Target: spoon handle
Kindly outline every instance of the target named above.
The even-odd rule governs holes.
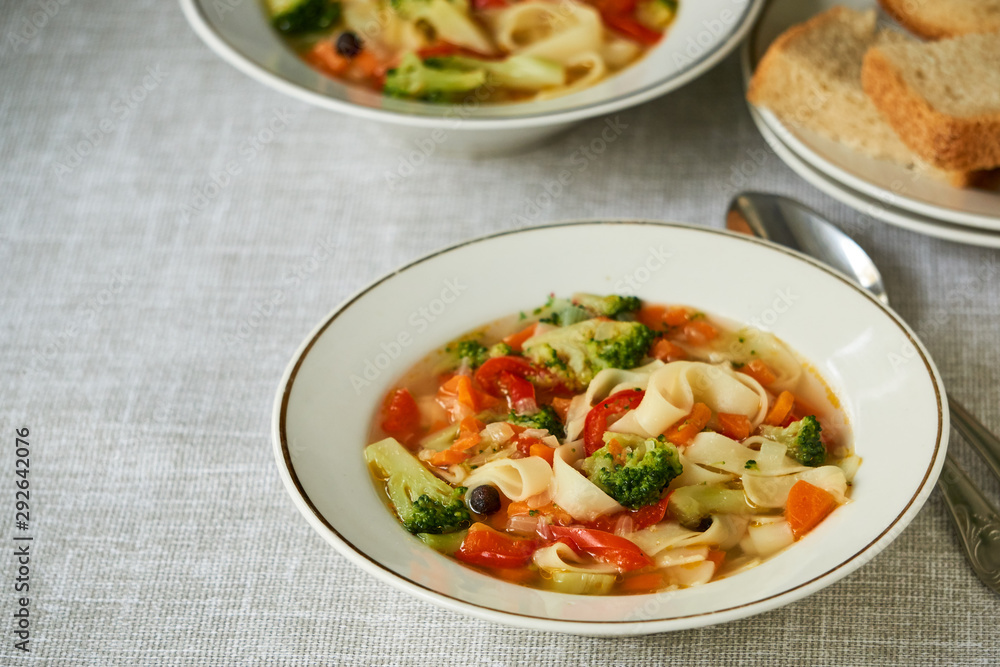
[[[938,484],[942,491],[948,508],[951,514],[967,559],[981,581],[993,591],[1000,594],[1000,514],[983,495],[949,454],[945,458],[943,469]]]
[[[953,423],[962,436],[973,446],[986,462],[996,477],[1000,480],[1000,440],[953,398],[948,398]]]

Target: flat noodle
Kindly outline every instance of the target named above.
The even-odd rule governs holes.
[[[773,477],[745,474],[742,478],[743,488],[749,500],[759,507],[774,508],[784,508],[791,487],[801,479],[829,492],[841,504],[846,502],[847,481],[842,470],[833,464],[816,468],[809,468],[794,474]]]
[[[578,54],[600,49],[603,41],[603,26],[599,13],[592,7],[568,0],[557,3],[530,0],[526,2],[517,3],[497,12],[493,17],[494,35],[497,44],[506,52],[548,59],[569,66]]]
[[[676,361],[665,365],[650,376],[645,396],[639,406],[614,423],[609,429],[615,432],[630,433],[647,437],[654,437],[662,433],[691,412],[695,402],[703,402],[716,413],[720,412],[745,415],[753,421],[758,418],[762,410],[761,395],[729,368],[700,362]]]
[[[789,475],[811,469],[782,454],[781,460],[775,460],[773,456],[766,460],[766,466],[759,465],[760,452],[751,449],[721,434],[707,431],[698,434],[684,452],[689,462],[743,476],[758,476],[771,477]],[[748,470],[746,466],[750,459],[758,463],[757,470]]]
[[[573,548],[562,542],[557,542],[549,546],[536,550],[533,556],[534,563],[541,569],[550,572],[565,571],[585,573],[618,574],[618,567],[612,564],[595,561],[586,561],[573,550]]]
[[[665,365],[662,361],[657,360],[645,365],[631,370],[615,369],[604,369],[597,373],[591,381],[585,393],[575,396],[567,416],[566,436],[567,441],[577,440],[582,434],[587,414],[593,406],[602,400],[620,391],[628,389],[646,389],[652,373]]]
[[[685,452],[678,450],[679,460],[682,466],[682,473],[671,481],[668,489],[673,490],[682,486],[686,486],[702,484],[710,485],[717,484],[725,484],[737,478],[737,474],[713,471],[696,464],[688,458]]]
[[[567,78],[572,80],[567,86],[542,91],[536,95],[535,99],[548,99],[580,90],[591,86],[604,78],[608,72],[606,64],[598,53],[592,51],[578,54],[569,59],[565,64],[567,72]]]
[[[685,528],[675,521],[666,521],[625,536],[637,545],[648,555],[655,556],[665,549],[683,546],[708,545],[728,549],[737,544],[743,535],[749,520],[745,517],[730,515],[712,515],[712,524],[705,532],[699,532]]]
[[[624,507],[605,493],[569,463],[578,458],[583,449],[580,445],[567,444],[560,447],[555,452],[553,465],[555,489],[553,496],[553,501],[572,516],[575,520],[587,522],[592,521],[601,516],[623,511]]]
[[[518,459],[503,459],[490,462],[477,469],[465,479],[465,485],[470,489],[487,484],[493,484],[507,497],[515,501],[522,501],[547,490],[553,478],[552,469],[544,459],[535,456]]]
[[[714,341],[714,349],[709,357],[712,362],[726,362],[744,364],[756,359],[763,361],[775,376],[775,381],[767,387],[775,393],[785,390],[794,391],[802,376],[802,365],[791,351],[773,334],[750,327],[746,327],[731,333],[725,332]]]

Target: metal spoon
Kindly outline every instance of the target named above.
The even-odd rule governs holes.
[[[727,213],[727,227],[731,230],[765,239],[803,252],[853,278],[885,305],[889,302],[880,274],[869,256],[853,240],[814,211],[788,198],[764,193],[746,192],[733,198]],[[947,454],[938,484],[943,493],[968,560],[979,578],[992,590],[1000,595],[1000,514],[957,464],[951,454]],[[1000,479],[1000,440],[953,399],[948,397],[952,420],[959,431],[984,459],[996,476]]]

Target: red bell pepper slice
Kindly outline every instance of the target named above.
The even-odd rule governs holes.
[[[611,533],[578,526],[560,526],[550,525],[543,529],[549,539],[568,539],[578,552],[584,552],[603,562],[614,565],[624,572],[635,570],[653,565],[653,560],[631,541]]]
[[[389,435],[404,443],[415,435],[420,425],[420,411],[411,393],[405,387],[391,391],[383,401],[381,427]]]
[[[515,568],[527,565],[531,560],[537,545],[534,540],[512,538],[481,523],[475,523],[470,529],[460,548],[454,553],[455,559],[474,565],[499,568]]]
[[[602,12],[602,18],[605,24],[613,30],[635,41],[645,45],[652,45],[658,43],[662,37],[662,33],[657,32],[646,27],[630,16],[618,13]]]
[[[588,456],[592,454],[603,446],[603,435],[607,430],[610,423],[624,415],[628,411],[638,406],[644,395],[644,390],[631,389],[617,392],[595,405],[586,416],[584,428],[584,439],[585,451]]]

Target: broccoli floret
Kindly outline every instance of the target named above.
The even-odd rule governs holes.
[[[605,438],[606,445],[595,452],[583,462],[583,469],[591,481],[624,506],[632,510],[657,502],[663,489],[683,471],[676,448],[662,436],[648,439],[633,435],[606,433]]]
[[[638,297],[614,295],[602,296],[583,293],[573,294],[573,303],[585,308],[596,316],[600,316],[618,319],[627,319],[641,308],[641,301]]]
[[[300,34],[320,31],[330,28],[339,20],[341,12],[340,2],[329,0],[269,0],[269,6],[272,17],[272,25],[279,31],[286,34]]]
[[[584,308],[575,304],[568,299],[560,298],[550,295],[545,304],[533,311],[533,315],[539,315],[539,321],[557,326],[568,326],[591,318],[593,315]]]
[[[827,452],[821,438],[821,426],[815,416],[810,415],[790,424],[784,428],[764,425],[760,427],[761,435],[786,446],[788,455],[803,465],[814,467],[822,465],[825,461]]]
[[[629,369],[639,365],[647,353],[655,334],[651,329],[638,322],[624,322],[601,319],[591,319],[549,331],[531,338],[523,346],[525,356],[536,365],[548,368],[569,390],[581,390],[587,386],[597,372],[606,368]]]
[[[449,347],[449,351],[453,352],[460,360],[466,360],[471,367],[475,368],[481,365],[489,356],[487,348],[479,342],[475,340],[463,340]]]
[[[562,440],[565,436],[565,428],[555,411],[551,406],[544,406],[537,412],[530,415],[519,415],[512,411],[510,413],[506,419],[507,422],[528,428],[539,429],[545,429],[551,434]]]
[[[462,499],[465,489],[452,487],[437,477],[393,438],[387,438],[365,448],[365,457],[368,465],[373,468],[379,477],[385,478],[386,489],[392,504],[404,527],[411,533],[428,533],[437,534],[453,532],[469,526],[470,516]]]
[[[448,98],[456,94],[471,91],[485,83],[487,74],[482,70],[473,70],[469,71],[439,68],[435,64],[433,59],[429,59],[425,62],[411,51],[402,57],[398,66],[388,71],[383,92],[387,95],[398,97],[435,100]]]
[[[514,355],[515,353],[512,347],[506,343],[500,342],[493,345],[486,351],[489,358]]]

